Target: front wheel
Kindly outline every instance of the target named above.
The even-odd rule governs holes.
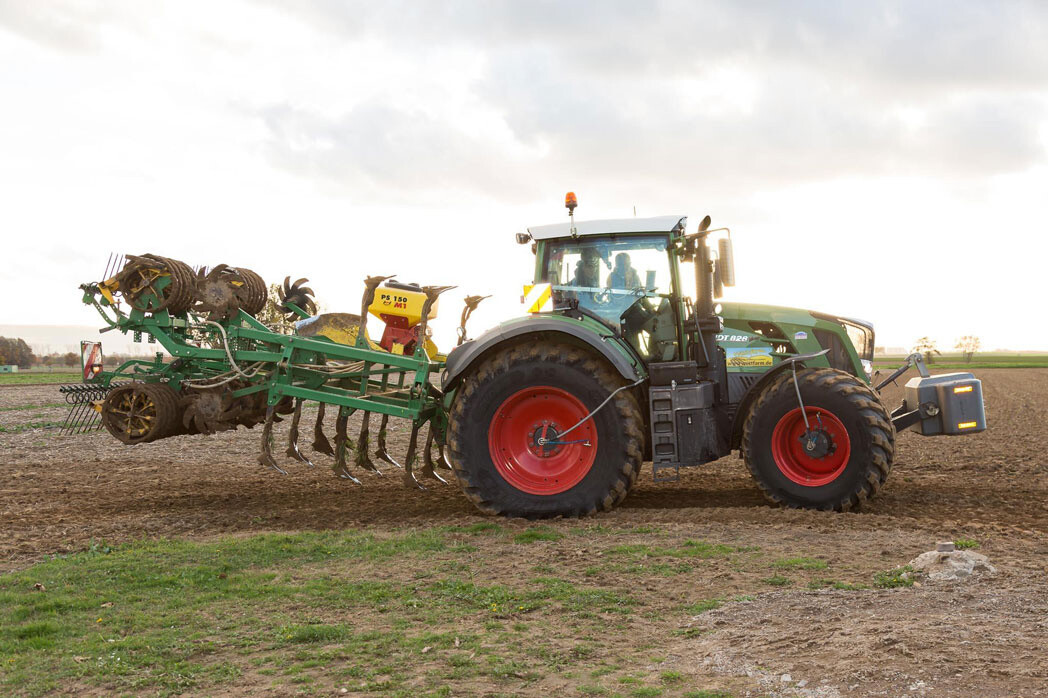
[[[895,433],[889,415],[880,401],[869,387],[850,374],[834,369],[815,368],[799,370],[796,377],[804,407],[804,413],[799,406],[793,372],[787,371],[770,382],[754,402],[744,424],[743,455],[748,468],[765,496],[773,502],[793,507],[846,511],[855,509],[877,493],[886,480],[894,459]]]
[[[449,415],[448,441],[452,465],[467,497],[485,513],[534,518],[584,515],[612,508],[624,498],[635,481],[641,465],[643,443],[642,418],[637,401],[628,389],[618,393],[590,419],[586,417],[623,384],[621,378],[600,360],[579,349],[561,345],[547,346],[516,346],[497,351],[464,380]]]

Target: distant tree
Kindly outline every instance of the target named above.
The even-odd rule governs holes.
[[[68,352],[62,356],[62,361],[66,366],[71,367],[76,366],[79,361],[79,356],[74,352]]]
[[[966,363],[970,362],[976,352],[980,350],[981,346],[980,340],[977,336],[968,335],[958,338],[955,348],[961,351],[965,358]]]
[[[0,337],[0,352],[3,356],[3,363],[17,365],[21,368],[30,368],[34,361],[34,354],[28,344],[21,338],[14,339]]]
[[[927,336],[918,339],[915,343],[911,351],[920,353],[924,355],[925,364],[933,364],[933,355],[941,355],[941,352],[938,350],[936,341]]]

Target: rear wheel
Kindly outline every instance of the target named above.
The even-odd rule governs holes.
[[[571,346],[514,346],[498,352],[464,380],[449,416],[448,442],[452,465],[468,499],[486,513],[528,517],[580,516],[612,508],[623,499],[635,481],[641,464],[643,441],[642,420],[638,403],[629,390],[620,392],[590,420],[581,421],[624,383],[616,372],[591,355]]]
[[[773,502],[795,507],[845,511],[857,508],[876,493],[887,479],[894,457],[895,433],[887,411],[871,389],[852,375],[833,369],[818,368],[798,370],[797,379],[805,409],[803,413],[799,405],[792,372],[785,372],[768,385],[754,403],[744,425],[743,455],[748,467],[765,496]]]
[[[117,387],[110,391],[102,406],[102,421],[107,430],[115,437],[124,443],[130,445],[149,442],[175,434],[181,425],[179,420],[180,410],[176,393],[168,384],[135,382]]]

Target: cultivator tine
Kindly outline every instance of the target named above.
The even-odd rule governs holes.
[[[370,442],[369,424],[370,422],[370,412],[364,411],[362,419],[362,424],[356,448],[355,465],[369,471],[382,475],[381,471],[375,466],[368,453],[368,449]]]
[[[433,304],[442,293],[448,290],[455,288],[455,286],[426,286],[421,289],[426,296],[421,311],[421,318],[419,324],[418,335],[418,342],[416,348],[417,352],[420,348],[425,352],[426,331],[428,323],[428,317]]]
[[[316,452],[332,456],[334,456],[335,452],[330,442],[323,432],[323,422],[325,414],[325,402],[319,402],[318,413],[314,429],[314,440],[312,444],[312,449]]]
[[[381,460],[403,470],[403,466],[391,456],[388,451],[386,445],[387,427],[389,416],[384,414],[381,420],[377,440],[377,447],[374,455]]]
[[[347,448],[352,446],[347,433],[348,415],[344,408],[340,407],[336,423],[335,455],[336,461],[333,469],[337,476],[343,479],[348,479],[357,484],[363,484],[349,472],[346,466],[346,458]]]
[[[490,296],[468,296],[464,299],[465,305],[462,312],[460,320],[460,325],[457,329],[458,339],[457,346],[461,346],[465,342],[467,337],[466,330],[466,324],[472,313],[477,307],[479,303]]]
[[[266,411],[266,415],[262,435],[262,450],[258,458],[259,464],[268,466],[285,476],[287,472],[280,468],[274,459],[272,454],[273,438],[273,424],[275,416],[275,406],[269,406]]]
[[[435,472],[435,463],[432,457],[432,450],[434,443],[434,430],[431,426],[428,432],[425,446],[423,454],[423,466],[420,472],[421,477],[434,479],[444,484],[448,484],[446,480]]]
[[[425,489],[413,472],[415,463],[417,459],[417,443],[420,426],[418,423],[413,423],[409,443],[408,449],[405,461],[404,472],[402,480],[405,487],[420,489]]]
[[[301,452],[298,446],[299,428],[303,400],[300,398],[296,398],[294,410],[289,432],[289,441],[286,455],[291,458],[305,463],[311,467],[315,465],[305,456]]]
[[[390,276],[370,276],[365,279],[365,291],[362,297],[362,303],[358,331],[358,342],[366,341],[366,325],[368,314],[368,310],[374,299],[376,289],[382,282],[395,277],[392,275]]]

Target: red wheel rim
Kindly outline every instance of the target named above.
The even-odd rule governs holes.
[[[805,407],[810,428],[818,434],[819,447],[831,449],[821,457],[813,457],[806,448],[807,439],[802,439],[806,429],[800,406],[784,415],[774,427],[771,444],[774,461],[782,473],[793,482],[805,486],[816,487],[828,484],[838,478],[847,466],[850,458],[850,438],[844,424],[832,412],[818,407]]]
[[[490,455],[497,471],[511,485],[521,491],[538,495],[554,495],[572,488],[586,476],[594,463],[597,449],[597,432],[593,420],[588,420],[561,439],[559,433],[571,428],[590,412],[581,401],[566,391],[549,386],[533,386],[514,393],[499,406],[489,426],[488,437]],[[552,446],[538,444],[538,438],[574,442]]]

